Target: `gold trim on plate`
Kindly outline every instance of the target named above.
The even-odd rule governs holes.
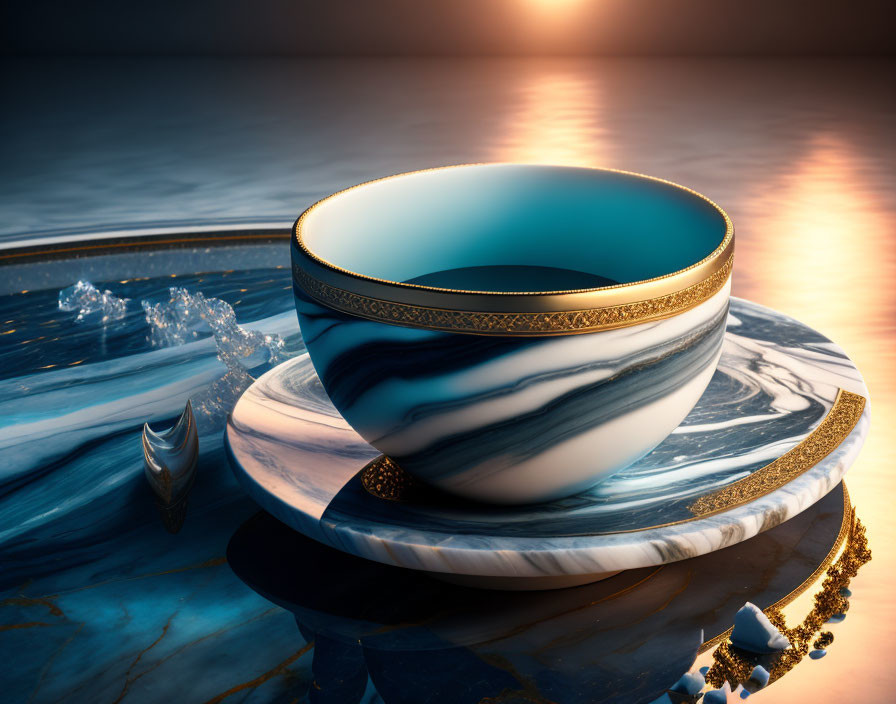
[[[666,180],[626,171],[594,168],[589,170],[622,174],[668,185],[686,192],[711,205],[720,215],[725,227],[721,242],[710,254],[686,268],[650,279],[597,288],[556,291],[517,292],[459,290],[393,281],[368,276],[347,270],[317,255],[308,247],[303,235],[303,228],[309,215],[322,204],[345,193],[372,184],[413,174],[474,166],[501,166],[480,164],[443,167],[387,177],[345,189],[314,204],[301,215],[294,226],[295,243],[293,269],[295,282],[311,297],[324,305],[346,313],[373,320],[405,326],[473,334],[520,336],[577,334],[629,326],[677,315],[700,304],[722,289],[731,273],[734,247],[734,229],[730,218],[717,204],[693,190]]]
[[[752,501],[780,488],[813,467],[838,447],[856,426],[865,408],[866,399],[860,395],[840,389],[830,410],[817,427],[797,445],[778,459],[743,478],[717,491],[700,497],[687,508],[698,518],[710,516]]]

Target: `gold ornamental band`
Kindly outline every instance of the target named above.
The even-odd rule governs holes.
[[[660,320],[682,313],[703,303],[721,290],[730,276],[733,262],[733,252],[721,267],[705,279],[684,289],[642,301],[592,309],[548,312],[504,312],[449,310],[383,300],[352,292],[327,284],[309,275],[297,265],[293,265],[293,274],[297,284],[313,299],[326,306],[355,316],[396,325],[469,334],[507,336],[552,336],[587,333],[613,329]]]
[[[691,195],[714,208],[724,223],[724,231],[716,248],[702,259],[682,269],[649,279],[590,289],[518,292],[457,290],[376,278],[346,269],[322,257],[308,246],[304,231],[309,215],[323,204],[346,193],[376,183],[409,175],[399,174],[353,186],[320,200],[303,212],[294,225],[293,272],[295,281],[310,297],[327,306],[346,313],[373,320],[405,326],[483,335],[535,336],[585,333],[624,327],[671,317],[697,306],[722,289],[731,274],[734,248],[734,229],[730,218],[716,203],[696,191],[667,180],[623,170],[577,167],[586,170],[616,173],[664,184]],[[436,171],[486,165],[468,164],[422,170]]]

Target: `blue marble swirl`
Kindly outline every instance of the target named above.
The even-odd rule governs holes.
[[[97,283],[132,301],[126,318],[104,325],[96,319],[76,324],[74,314],[57,310],[55,289],[0,297],[0,309],[5,317],[0,356],[0,532],[0,585],[59,566],[46,564],[46,555],[55,553],[63,563],[94,537],[120,524],[135,487],[143,487],[140,430],[146,421],[163,426],[177,418],[188,399],[200,396],[228,370],[216,357],[214,340],[208,337],[175,347],[153,348],[148,339],[148,329],[137,301],[143,297],[167,296],[167,286],[183,282],[233,302],[241,322],[247,322],[249,327],[289,337],[291,350],[302,349],[289,292],[288,270],[268,268],[247,272],[224,272]],[[201,444],[221,449],[217,432],[212,443],[208,434]],[[271,296],[272,284],[282,293]]]
[[[522,509],[510,507],[485,507],[433,493],[425,506],[408,503],[394,504],[371,499],[356,477],[330,504],[330,515],[361,512],[360,508],[349,509],[355,501],[362,505],[365,519],[400,524],[426,526],[435,531],[478,533],[485,531],[494,536],[552,537],[607,534],[648,528],[693,518],[687,506],[698,498],[749,474],[785,453],[821,421],[832,405],[836,390],[827,379],[793,377],[792,358],[824,351],[824,364],[831,369],[855,370],[845,355],[817,332],[774,311],[739,302],[733,302],[725,348],[717,371],[701,399],[682,424],[650,454],[585,493]],[[781,362],[772,353],[786,347],[789,359]],[[778,345],[779,335],[787,345]]]
[[[298,635],[293,617],[256,595],[232,573],[223,556],[230,534],[258,508],[238,486],[227,464],[219,432],[201,434],[198,469],[183,530],[174,537],[165,532],[144,475],[140,436],[144,421],[170,427],[188,398],[203,393],[228,370],[217,358],[213,340],[199,340],[174,348],[152,348],[138,299],[166,295],[167,286],[180,283],[233,303],[241,324],[289,338],[291,349],[301,349],[288,274],[274,266],[247,272],[235,268],[249,257],[231,255],[226,271],[120,282],[131,275],[147,275],[147,260],[159,261],[159,251],[127,272],[94,281],[132,300],[128,318],[104,326],[97,321],[74,322],[74,314],[57,311],[56,289],[40,290],[40,275],[21,284],[31,292],[0,297],[0,377],[0,651],[3,703],[58,704],[62,702],[205,702],[241,686],[239,696],[265,701],[291,701],[305,696],[312,682],[313,648]],[[184,261],[184,251],[168,252],[167,261]],[[377,700],[372,684],[362,702]],[[209,257],[198,254],[198,266],[209,267]]]
[[[511,697],[510,701],[542,701],[617,704],[654,701],[690,666],[701,643],[726,631],[746,599],[765,608],[795,591],[805,591],[807,577],[837,544],[846,506],[842,484],[808,510],[784,524],[736,547],[664,567],[629,571],[597,583],[562,591],[508,592],[462,589],[414,572],[359,559],[334,550],[298,534],[264,513],[252,518],[235,533],[228,546],[227,559],[238,576],[268,600],[293,612],[303,636],[316,638],[315,679],[340,702],[355,702],[364,677],[356,675],[367,671],[385,702],[471,703]],[[303,577],[306,564],[318,567],[314,578]]]

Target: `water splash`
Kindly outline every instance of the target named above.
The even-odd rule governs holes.
[[[286,359],[285,342],[278,334],[267,334],[239,325],[232,306],[222,299],[206,296],[200,292],[193,293],[182,287],[170,287],[167,301],[140,301],[149,330],[149,339],[154,347],[171,347],[213,337],[218,360],[226,367],[226,372],[191,399],[198,429],[202,434],[219,430],[241,394],[258,376]],[[73,285],[61,290],[58,295],[59,309],[67,311],[79,311],[76,320],[81,321],[92,315],[102,313],[102,323],[125,318],[129,299],[116,297],[110,290],[101,291],[89,281],[79,281]]]
[[[266,334],[245,328],[237,323],[233,307],[221,299],[204,296],[201,292],[191,293],[186,288],[170,287],[168,302],[152,303],[148,301],[141,301],[153,344],[160,346],[168,346],[180,344],[212,334],[215,339],[218,357],[231,371],[252,369],[267,364],[273,366],[283,360],[284,341],[276,334]]]
[[[257,378],[238,367],[228,371],[192,398],[197,418],[197,424],[202,434],[220,430],[224,428],[227,415],[232,411],[242,393],[253,384]]]
[[[178,345],[210,335],[214,337],[218,359],[227,367],[227,372],[192,399],[199,428],[203,433],[221,429],[227,414],[231,411],[242,392],[253,383],[257,375],[284,360],[284,341],[279,335],[262,333],[239,325],[232,306],[221,299],[204,296],[201,292],[191,293],[186,288],[170,287],[169,300],[157,303],[141,301],[153,344],[159,346]]]
[[[116,297],[110,290],[101,291],[90,282],[80,280],[73,285],[61,290],[58,296],[58,308],[63,311],[79,311],[75,321],[79,322],[92,315],[102,313],[102,323],[124,318],[127,313],[127,304],[130,299]]]

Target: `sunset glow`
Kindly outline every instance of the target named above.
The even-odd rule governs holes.
[[[610,161],[605,131],[598,121],[602,112],[600,98],[595,89],[595,82],[585,75],[567,70],[561,65],[532,72],[520,86],[518,104],[508,125],[506,137],[499,145],[493,160],[580,166],[608,165]]]
[[[527,4],[545,11],[564,11],[571,8],[587,4],[588,0],[525,0]]]

